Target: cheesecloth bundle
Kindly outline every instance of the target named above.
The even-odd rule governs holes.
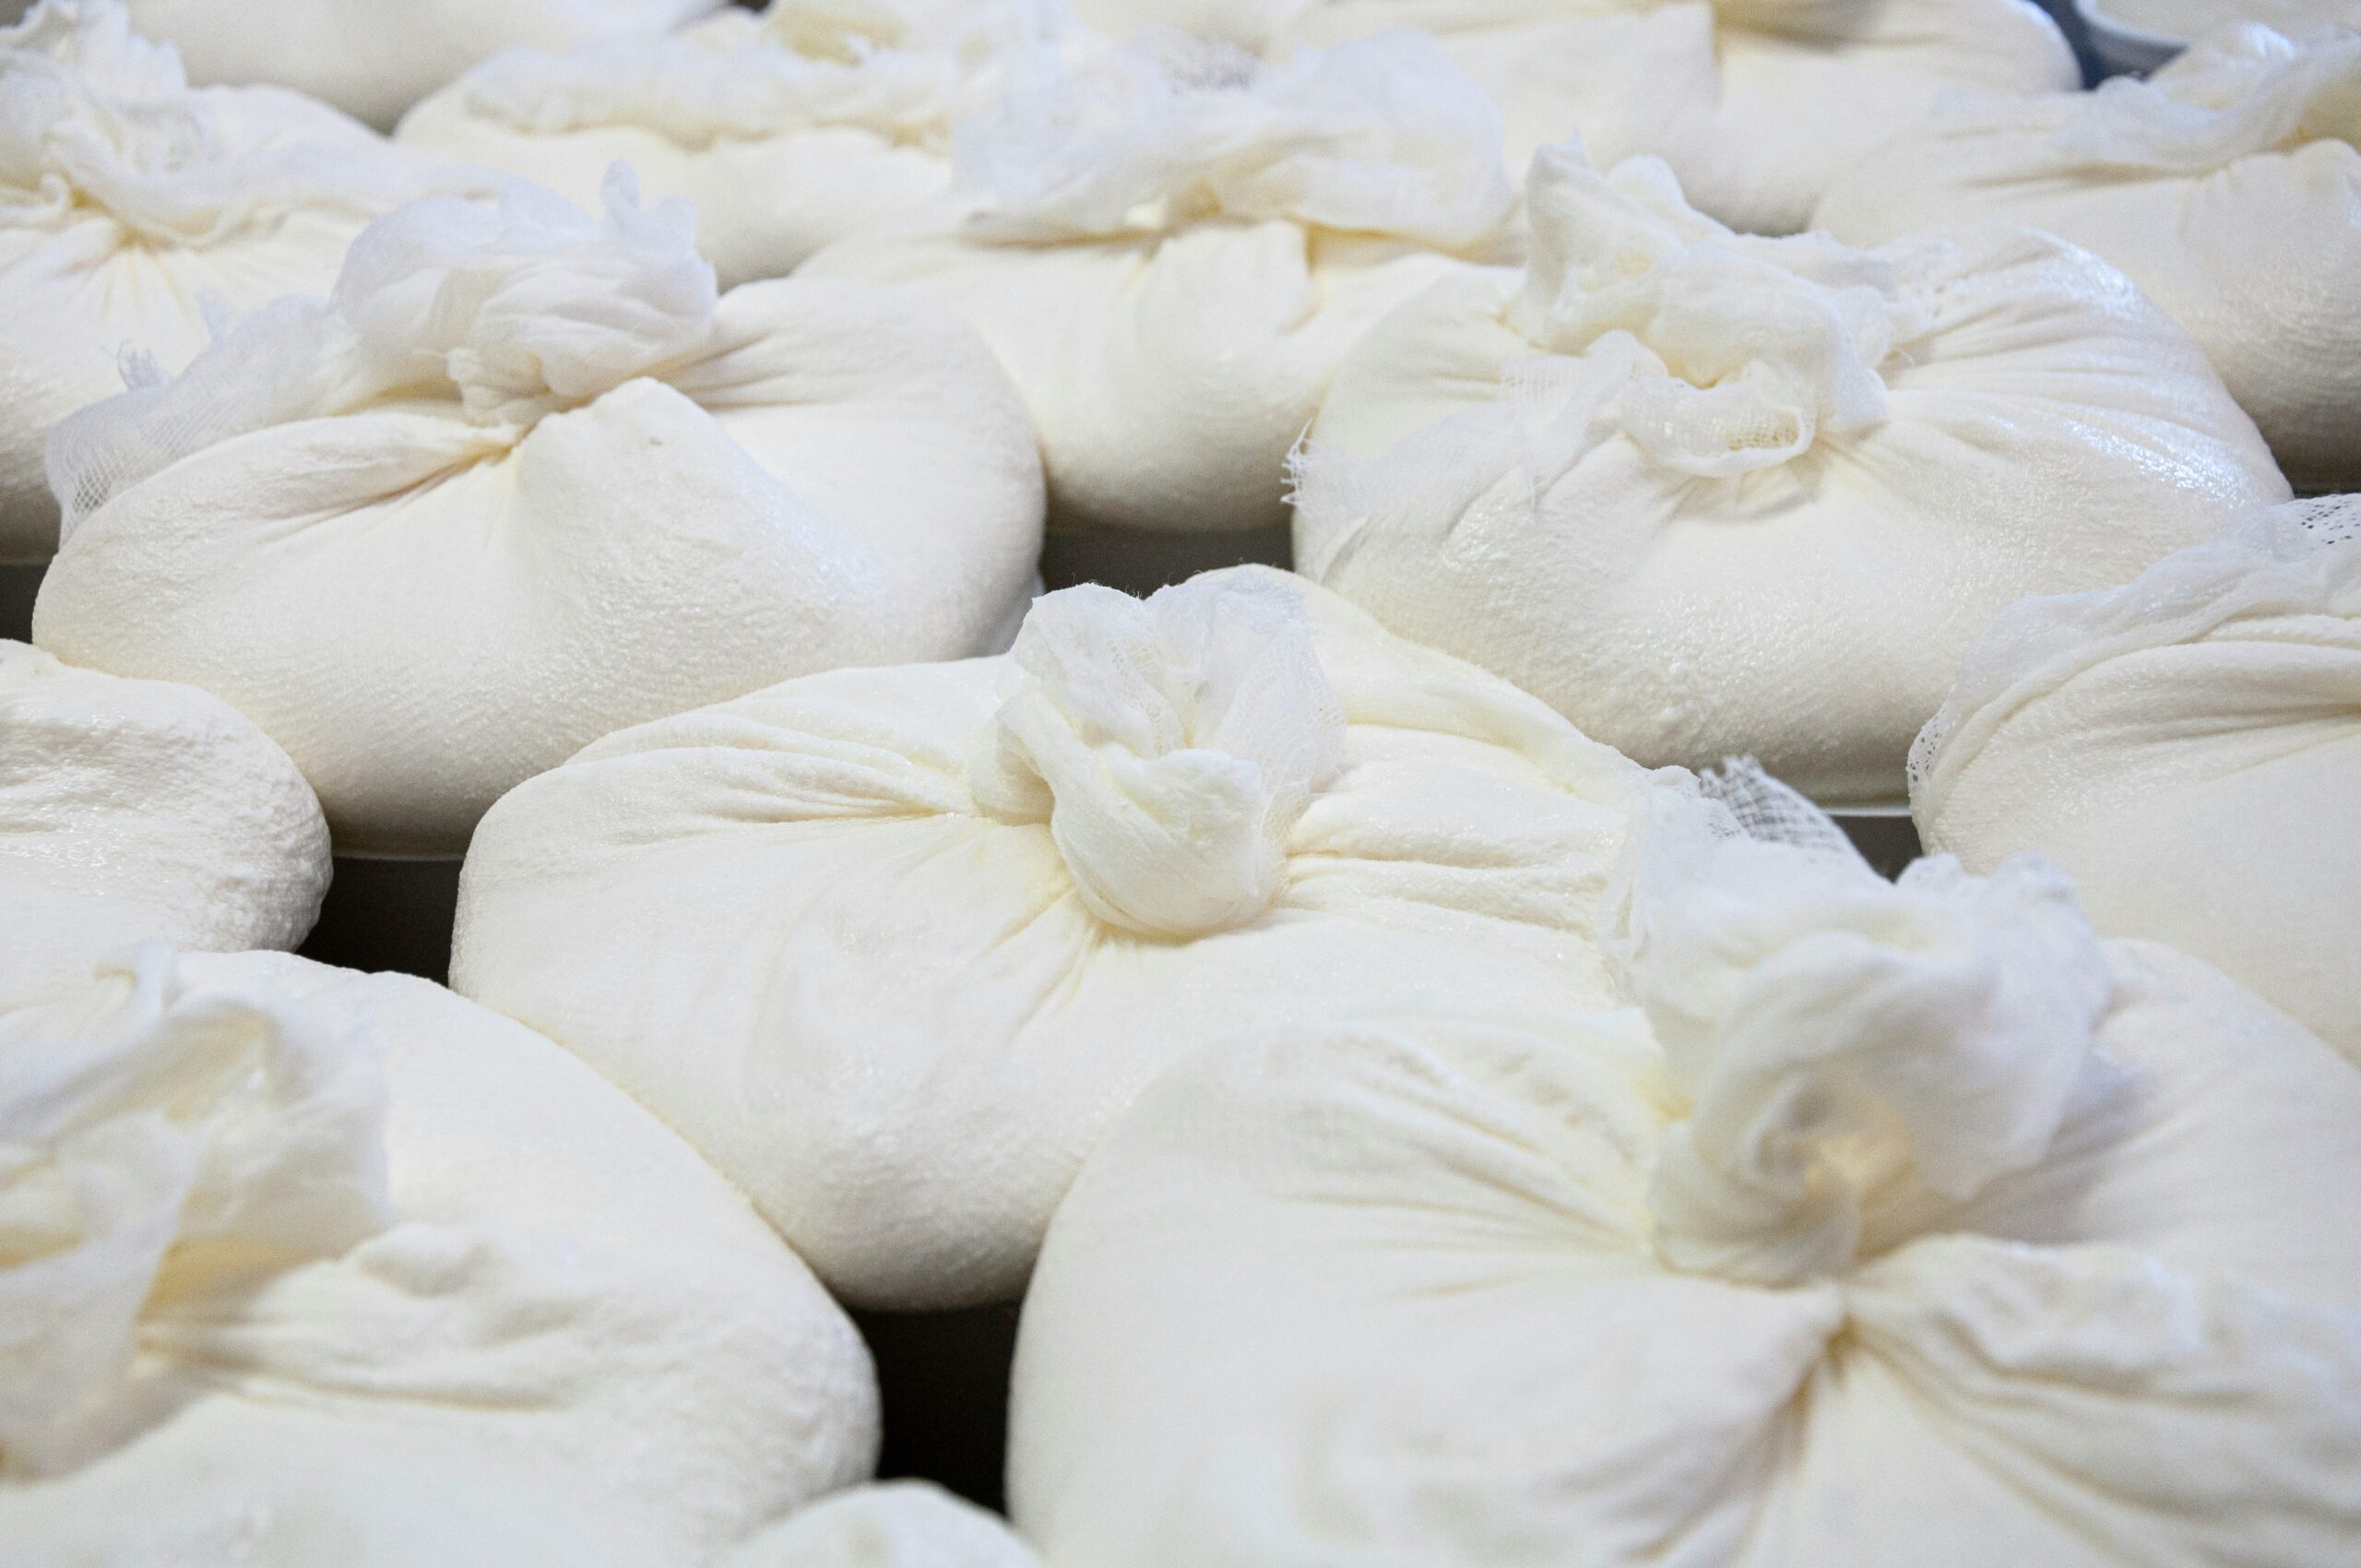
[[[1935,223],[1989,219],[2032,225],[2089,248],[2120,268],[2200,342],[2299,490],[2361,487],[2361,33],[2333,30],[2294,40],[2252,24],[2213,33],[2146,81],[2118,77],[2093,93],[1958,102],[1862,164],[1829,191],[1813,221],[1853,243],[1878,243]]]
[[[954,115],[987,101],[1003,54],[1029,42],[1033,7],[1010,0],[775,0],[759,16],[734,8],[670,37],[606,41],[559,53],[521,49],[499,54],[409,112],[398,131],[401,143],[511,171],[587,205],[611,162],[628,159],[650,196],[689,197],[698,208],[698,244],[725,285],[785,274],[826,243],[878,225],[941,196],[950,185],[950,130]]]
[[[2090,255],[2020,229],[1964,230],[1864,253],[1815,235],[1776,240],[1738,236],[1690,208],[1663,163],[1640,158],[1601,175],[1569,145],[1538,155],[1527,193],[1534,256],[1525,274],[1470,270],[1438,285],[1372,329],[1340,372],[1301,460],[1295,527],[1298,568],[1370,611],[1392,630],[1483,664],[1554,704],[1591,735],[1646,763],[1701,766],[1746,754],[1825,802],[1900,801],[1909,741],[1940,704],[1961,653],[1996,612],[2023,594],[2112,585],[2287,491],[2261,442],[2188,338]]]
[[[283,955],[189,956],[152,944],[41,1004],[0,1016],[0,1565],[262,1562],[279,1568],[700,1568],[801,1503],[868,1474],[877,1442],[876,1384],[855,1329],[728,1183],[653,1119],[550,1042],[419,979],[338,970]]]
[[[211,83],[273,83],[304,91],[382,129],[390,130],[405,110],[492,54],[517,45],[554,50],[607,40],[637,39],[651,42],[663,31],[718,9],[724,0],[128,0],[140,30],[179,45],[195,80]]]
[[[1193,1044],[1276,1018],[1318,1021],[1370,1004],[1470,994],[1579,1006],[1607,994],[1591,915],[1650,777],[1501,681],[1391,636],[1347,604],[1283,573],[1243,567],[1204,576],[1141,601],[1094,585],[1037,600],[1010,656],[959,663],[831,672],[610,737],[503,799],[478,831],[463,874],[452,969],[457,988],[569,1046],[661,1115],[732,1176],[840,1296],[858,1304],[913,1309],[987,1302],[1019,1293],[1048,1216],[1106,1122],[1164,1064]]]
[[[1621,967],[1635,1009],[1545,1017],[1487,1005],[1391,1014],[1205,1049],[1166,1073],[1110,1130],[1055,1218],[1028,1296],[1014,1374],[1010,1473],[1013,1520],[1049,1561],[1119,1568],[1376,1563],[1691,1568],[2328,1567],[2349,1561],[2361,1499],[2361,1246],[2348,1196],[2361,1166],[2361,1075],[2318,1039],[2200,962],[2157,945],[2098,942],[2058,872],[2029,856],[1979,879],[1940,859],[1885,885],[1822,822],[1817,849],[1671,825],[1641,873]]]
[[[1500,156],[1498,114],[1430,42],[1405,35],[1346,45],[1268,67],[1232,49],[1157,31],[1119,49],[1039,60],[990,113],[961,126],[957,153],[962,190],[935,214],[823,250],[800,276],[852,275],[908,284],[950,305],[977,326],[1010,371],[1036,420],[1050,488],[1051,525],[1218,531],[1283,526],[1284,457],[1313,414],[1338,362],[1371,322],[1468,256],[1489,256],[1504,243],[1515,196]]]
[[[123,389],[127,357],[178,369],[208,343],[213,321],[332,281],[346,247],[373,215],[415,196],[487,188],[490,180],[396,150],[358,124],[314,101],[277,89],[189,89],[172,49],[134,36],[120,0],[45,0],[18,27],[0,29],[0,563],[45,560],[55,546],[59,515],[42,476],[42,441],[61,418]]]
[[[2008,95],[2079,89],[2082,76],[2056,24],[2029,0],[1335,0],[1300,7],[1276,35],[1278,51],[1405,27],[1429,30],[1504,111],[1509,160],[1521,169],[1538,148],[1579,135],[1607,166],[1641,153],[1665,157],[1699,208],[1742,231],[1781,234],[1806,228],[1817,198],[1851,166],[1925,119],[1944,97],[1964,89]]]
[[[319,793],[342,851],[456,854],[492,799],[607,731],[823,668],[979,652],[1020,612],[1031,584],[1043,512],[1038,458],[1021,405],[981,341],[948,314],[893,291],[842,280],[753,283],[717,297],[712,268],[694,255],[684,203],[643,209],[619,169],[602,222],[528,186],[508,192],[495,211],[446,199],[401,208],[362,234],[328,300],[284,300],[243,324],[183,374],[85,412],[57,432],[50,460],[67,529],[35,610],[36,642],[70,661],[123,673],[188,681],[229,699],[289,751]]]
[[[720,1568],[1041,1568],[1039,1561],[997,1516],[957,1499],[927,1482],[901,1481],[853,1489],[824,1500],[754,1539],[725,1560]]]
[[[147,938],[212,950],[295,946],[312,927],[331,873],[328,831],[314,796],[285,753],[220,699],[184,684],[124,679],[70,668],[24,644],[0,641],[0,1001],[25,997],[59,976],[86,972],[99,957]]]
[[[1977,870],[2035,849],[2071,873],[2094,926],[2107,934],[2167,942],[2218,966],[2361,1063],[2361,497],[2293,503],[2238,521],[2218,540],[2166,558],[2121,588],[2021,601],[2002,613],[1966,657],[1952,693],[1919,739],[1912,757],[1913,810],[1924,840]]]

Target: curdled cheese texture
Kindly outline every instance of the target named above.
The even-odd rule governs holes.
[[[207,345],[215,321],[249,311],[286,293],[319,291],[333,281],[346,247],[374,213],[432,191],[483,191],[491,180],[399,151],[329,107],[277,88],[190,89],[173,50],[133,34],[121,0],[45,0],[18,26],[0,30],[0,562],[40,562],[54,551],[60,517],[43,475],[42,442],[57,421],[123,389],[127,369],[147,362],[177,371]]]
[[[2119,77],[2093,93],[1959,101],[1863,163],[1829,190],[1813,221],[1852,243],[1877,243],[1939,223],[1994,220],[2034,226],[2092,250],[2117,267],[2199,341],[2299,490],[2361,488],[2361,31],[2326,30],[2293,38],[2250,24],[2214,32],[2146,81]]]
[[[178,45],[198,83],[272,83],[308,93],[380,129],[390,130],[407,108],[457,78],[471,65],[505,49],[521,46],[557,50],[605,41],[647,40],[718,8],[726,0],[376,0],[356,5],[348,0],[128,0],[140,30]]]
[[[25,644],[0,641],[0,999],[22,997],[127,944],[154,938],[208,951],[295,946],[311,928],[330,877],[329,835],[316,800],[286,754],[224,702],[191,686],[119,678],[67,667]]]
[[[649,1116],[550,1042],[421,980],[336,970],[282,955],[193,956],[151,944],[0,1023],[0,1563],[255,1562],[288,1568],[511,1568],[524,1562],[699,1568],[789,1509],[868,1474],[877,1443],[874,1377],[854,1328],[732,1188]]]
[[[2288,491],[2260,438],[2190,341],[2103,262],[2025,230],[1964,229],[1865,253],[1814,234],[1776,240],[1738,235],[1690,208],[1663,163],[1641,158],[1601,174],[1570,145],[1540,153],[1528,192],[1533,258],[1525,272],[1470,270],[1439,284],[1378,325],[1345,364],[1310,436],[1296,497],[1296,564],[1402,634],[1483,664],[1552,703],[1591,735],[1646,763],[1702,766],[1745,754],[1827,802],[1899,802],[1909,742],[1940,703],[1960,654],[1996,612],[2023,594],[2111,585]]]
[[[1125,1568],[1415,1562],[1439,1568],[1608,1564],[2197,1568],[2232,1562],[2325,1568],[2345,1561],[2361,1508],[2361,1254],[2344,1195],[2361,1163],[2361,1075],[2316,1039],[2201,962],[2156,945],[2097,941],[2058,872],[2028,856],[1983,879],[1935,860],[1886,885],[1848,852],[1679,829],[1643,851],[1620,967],[1635,1007],[1543,1017],[1480,1004],[1396,1013],[1209,1046],[1167,1072],[1107,1134],[1055,1218],[1028,1295],[1014,1379],[1010,1471],[1012,1519],[1047,1561]]]
[[[990,102],[1004,58],[1044,30],[1035,8],[1018,0],[776,0],[759,16],[733,8],[669,38],[612,40],[558,53],[520,49],[497,55],[410,111],[397,133],[402,144],[514,172],[587,206],[612,161],[628,160],[650,196],[689,197],[697,207],[698,244],[725,285],[785,274],[829,242],[883,225],[941,196],[950,187],[952,120]]]
[[[823,250],[799,276],[854,276],[906,284],[953,307],[979,329],[1015,380],[1039,432],[1054,526],[1222,532],[1283,524],[1286,455],[1317,409],[1339,360],[1378,317],[1467,256],[1492,256],[1507,240],[1515,195],[1498,152],[1498,114],[1431,42],[1406,35],[1358,42],[1267,66],[1227,47],[1154,31],[1121,48],[1046,60],[958,135],[959,187],[937,210]]]
[[[1742,231],[1786,234],[1807,227],[1817,197],[1856,163],[1922,121],[1946,97],[1965,89],[2000,95],[2072,90],[2082,78],[2066,42],[2047,15],[2026,0],[1333,0],[1299,6],[1275,33],[1275,53],[1402,27],[1433,31],[1456,61],[1503,109],[1509,160],[1520,169],[1537,148],[1579,135],[1607,165],[1641,153],[1666,158],[1700,208]]]
[[[35,641],[70,661],[125,674],[190,681],[230,700],[289,751],[319,794],[342,851],[456,854],[492,800],[608,731],[827,667],[979,652],[1022,606],[1031,587],[1043,513],[1038,462],[1021,406],[982,343],[945,312],[858,282],[775,281],[717,294],[712,268],[694,253],[684,204],[642,208],[618,170],[603,222],[524,186],[492,208],[436,200],[398,208],[362,235],[328,300],[284,300],[246,322],[183,374],[85,412],[56,433],[50,458],[68,531],[35,609]]]
[[[460,991],[559,1039],[651,1107],[734,1177],[838,1294],[861,1305],[914,1309],[988,1302],[1019,1293],[1048,1215],[1109,1119],[1169,1062],[1193,1045],[1280,1018],[1312,1023],[1378,1004],[1478,994],[1535,1005],[1586,1005],[1607,995],[1592,916],[1652,778],[1503,682],[1389,636],[1336,598],[1280,573],[1249,567],[1201,576],[1140,602],[1095,588],[1043,597],[1006,658],[823,674],[610,737],[503,799],[477,832],[463,876],[452,973]]]
[[[927,1482],[901,1481],[855,1489],[824,1500],[756,1538],[723,1562],[721,1568],[1040,1568],[1039,1560],[994,1515],[957,1499]]]
[[[2361,1063],[2361,986],[2355,983],[2355,951],[2361,948],[2361,501],[2342,497],[2297,503],[2239,520],[2220,539],[2166,558],[2121,588],[2025,600],[2005,611],[1967,655],[1952,695],[1920,738],[1912,759],[1913,808],[1924,840],[1980,870],[2024,849],[2039,850],[2070,873],[2094,923],[2106,934],[2165,941],[2216,965]]]

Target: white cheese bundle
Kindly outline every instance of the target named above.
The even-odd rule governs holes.
[[[195,80],[210,83],[272,83],[300,89],[383,129],[391,129],[406,109],[499,51],[518,45],[555,50],[608,39],[647,38],[711,11],[725,0],[129,0],[139,30],[179,45]]]
[[[1638,153],[1665,157],[1700,208],[1742,231],[1782,234],[1805,228],[1819,196],[1853,164],[1923,120],[1946,95],[1965,88],[2007,95],[2077,89],[2081,74],[2055,23],[2028,0],[1335,0],[1303,6],[1277,34],[1277,48],[1324,43],[1393,28],[1429,30],[1504,110],[1510,161],[1520,168],[1537,148],[1579,135],[1608,166]]]
[[[2216,33],[2145,81],[2118,77],[2094,93],[1959,101],[1856,169],[1829,191],[1813,221],[1851,243],[1877,243],[1940,223],[1995,220],[2034,226],[2089,248],[2120,268],[2199,341],[2299,489],[2325,490],[2361,487],[2361,32],[2326,32],[2294,41],[2257,25]]]
[[[878,1439],[874,1377],[854,1328],[727,1182],[652,1118],[552,1043],[421,980],[336,970],[282,955],[183,956],[154,944],[39,1005],[0,1014],[0,1564],[269,1563],[278,1568],[699,1568],[804,1501],[867,1475]]]
[[[494,798],[610,731],[840,664],[970,655],[1005,636],[1031,585],[1043,513],[1038,457],[1021,406],[984,345],[950,315],[896,292],[848,281],[754,283],[717,297],[713,269],[694,255],[684,203],[641,210],[620,170],[601,223],[530,187],[507,192],[497,210],[441,199],[401,208],[363,233],[328,300],[288,299],[245,322],[180,376],[86,411],[59,431],[50,454],[67,532],[35,609],[35,641],[75,664],[198,684],[230,700],[288,750],[319,794],[342,851],[456,854]]]
[[[319,103],[277,89],[190,90],[172,51],[132,35],[121,0],[46,0],[20,26],[0,30],[0,563],[46,560],[57,543],[58,510],[43,477],[42,443],[58,420],[123,389],[129,357],[177,370],[208,343],[213,320],[252,309],[287,293],[326,288],[349,244],[374,214],[432,189],[466,189],[482,182],[394,149],[363,127]]]
[[[1037,600],[1011,656],[960,663],[835,671],[610,737],[503,799],[475,836],[461,884],[454,985],[572,1048],[665,1118],[731,1175],[839,1295],[858,1304],[910,1309],[988,1302],[1020,1291],[1049,1215],[1106,1123],[1166,1063],[1195,1043],[1279,1018],[1309,1025],[1367,1006],[1480,993],[1524,1005],[1586,1005],[1607,995],[1591,917],[1650,778],[1502,681],[1393,637],[1332,595],[1265,568],[1232,568],[1138,600],[1093,586]]]
[[[25,644],[0,641],[0,998],[17,998],[136,941],[159,939],[211,951],[295,946],[311,928],[330,877],[329,835],[316,799],[285,753],[221,700],[186,685],[122,679],[67,667]]]
[[[687,196],[697,205],[699,249],[714,263],[724,285],[785,274],[827,243],[879,225],[941,196],[949,187],[951,119],[983,98],[1002,55],[1025,42],[1025,8],[1006,0],[776,0],[759,16],[735,8],[669,38],[612,40],[563,53],[523,50],[499,54],[404,116],[401,143],[514,172],[587,206],[611,162],[627,159],[651,196]]]
[[[2211,1568],[2229,1562],[2324,1568],[2349,1562],[2361,1500],[2361,1247],[2348,1196],[2361,1171],[2361,1075],[2322,1043],[2201,963],[2156,945],[2097,942],[2058,873],[2029,856],[1982,880],[1934,861],[1887,885],[1848,853],[1740,838],[1698,843],[1643,875],[1630,974],[1640,1010],[1547,1019],[1476,1006],[1398,1015],[1206,1050],[1166,1074],[1110,1131],[1056,1217],[1028,1297],[1015,1369],[1010,1476],[1013,1519],[1049,1561],[1115,1568],[1377,1562],[1483,1568],[1590,1563],[1841,1568]]]
[[[2021,850],[2036,849],[2070,873],[2094,926],[2107,934],[2167,942],[2218,966],[2361,1063],[2361,499],[2347,497],[2276,508],[2241,521],[2219,540],[2167,558],[2120,589],[2024,600],[2004,612],[1967,657],[1952,694],[1920,739],[1912,759],[1913,806],[1923,839],[1979,870]]]
[[[1998,610],[2025,594],[2112,585],[2287,491],[2266,449],[2192,342],[2095,257],[2023,230],[1966,230],[1863,253],[1817,236],[1739,237],[1690,208],[1664,164],[1643,158],[1600,175],[1569,145],[1538,155],[1527,196],[1534,255],[1526,273],[1470,269],[1438,285],[1374,328],[1339,373],[1302,462],[1294,533],[1298,568],[1369,610],[1394,632],[1475,660],[1551,702],[1591,735],[1646,763],[1702,766],[1747,754],[1824,802],[1900,801],[1909,742],[1940,704],[1962,652]]]
[[[902,1481],[853,1489],[822,1501],[752,1541],[727,1559],[722,1568],[1040,1568],[1039,1561],[996,1516],[955,1498],[927,1483]]]
[[[1490,255],[1503,242],[1514,195],[1499,153],[1499,115],[1430,42],[1403,36],[1356,43],[1264,68],[1235,50],[1158,33],[1120,49],[1042,63],[1047,77],[1012,86],[996,110],[961,128],[962,189],[938,215],[829,247],[801,276],[851,275],[908,284],[950,305],[980,328],[1015,380],[1038,428],[1054,526],[1099,526],[1225,532],[1283,526],[1286,455],[1315,411],[1339,360],[1373,321],[1466,256]]]

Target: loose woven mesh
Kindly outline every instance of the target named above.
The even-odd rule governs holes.
[[[1913,742],[1907,772],[1911,799],[1922,823],[1940,806],[1953,777],[2007,716],[2082,671],[2132,651],[2193,640],[2243,618],[2316,613],[2361,616],[2361,495],[2332,495],[2295,501],[2248,514],[2210,542],[2170,555],[2122,588],[2023,599],[2000,613],[1964,656],[1951,694]]]
[[[454,398],[470,422],[519,434],[545,413],[586,401],[634,377],[681,363],[708,339],[718,298],[713,270],[694,250],[694,213],[681,201],[642,209],[629,169],[619,164],[608,176],[606,219],[595,220],[537,187],[510,186],[494,208],[439,197],[403,206],[371,224],[354,243],[329,299],[281,299],[227,329],[176,378],[164,379],[148,360],[126,362],[127,392],[63,421],[47,443],[46,471],[62,510],[61,543],[115,494],[182,459],[237,436],[294,421],[349,413],[395,393]]]
[[[2322,140],[2343,140],[2361,148],[2361,32],[2330,30],[2288,37],[2258,23],[2216,30],[2146,80],[2118,77],[2101,85],[2055,132],[2051,143],[2060,169],[2128,169],[2192,174],[2215,170],[2237,160]],[[1995,104],[1990,113],[2005,116],[2006,107]]]
[[[1007,90],[995,110],[961,124],[955,137],[955,170],[979,204],[970,227],[979,235],[1032,242],[1164,232],[1211,217],[1290,220],[1341,232],[1386,235],[1452,252],[1475,253],[1497,243],[1516,198],[1501,154],[1500,113],[1430,40],[1402,32],[1300,54],[1286,64],[1265,65],[1232,47],[1152,28],[1118,49],[1059,55],[1046,51],[1010,66]]]

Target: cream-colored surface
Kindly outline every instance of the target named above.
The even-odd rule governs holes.
[[[873,1373],[853,1327],[733,1189],[647,1114],[550,1042],[421,980],[337,971],[283,955],[184,956],[152,945],[39,1006],[0,1014],[0,1563],[15,1568],[234,1562],[341,1568],[514,1568],[522,1563],[699,1568],[797,1504],[867,1475],[878,1438]]]

